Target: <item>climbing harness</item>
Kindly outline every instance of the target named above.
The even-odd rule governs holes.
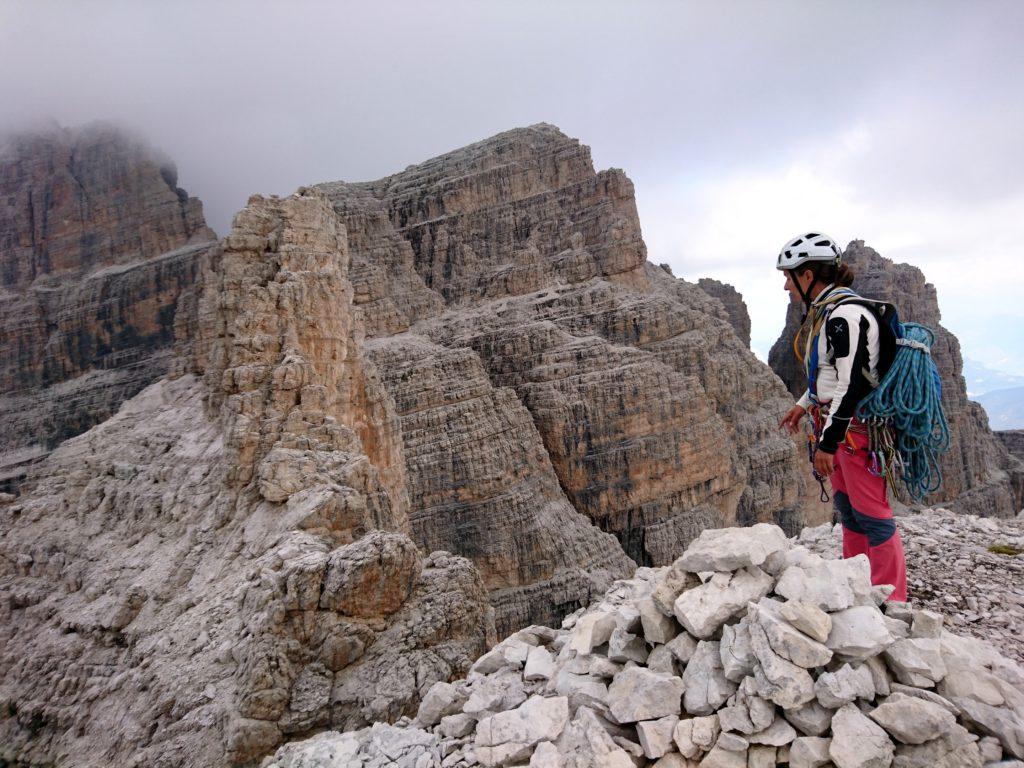
[[[892,364],[877,386],[858,404],[856,415],[869,426],[869,447],[872,452],[872,462],[877,461],[880,472],[892,481],[898,475],[912,498],[919,501],[940,487],[943,478],[937,457],[949,448],[949,429],[942,407],[941,397],[942,391],[939,373],[930,353],[935,334],[928,327],[914,323],[898,323],[895,357]]]
[[[812,401],[810,412],[812,431],[808,436],[808,455],[813,477],[820,485],[820,499],[824,504],[831,500],[825,485],[826,478],[821,475],[814,466],[814,458],[824,425],[824,415],[828,410],[822,407],[817,400],[816,383],[818,364],[817,338],[831,308],[838,304],[840,300],[858,296],[855,292],[847,288],[837,288],[819,304],[811,306],[810,313],[804,315],[804,320],[794,339],[794,354],[805,367],[808,381],[808,392]],[[811,318],[809,333],[801,346],[800,340],[801,332],[807,325],[807,317]],[[825,291],[831,290],[832,286],[827,286]]]

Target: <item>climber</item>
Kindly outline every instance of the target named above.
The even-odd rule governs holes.
[[[894,588],[889,600],[906,601],[906,567],[902,542],[888,501],[885,474],[873,471],[869,458],[867,428],[854,415],[857,405],[879,381],[883,354],[877,317],[849,287],[855,275],[842,261],[842,251],[829,236],[812,232],[797,237],[783,245],[776,266],[786,274],[785,287],[793,302],[802,301],[805,310],[804,325],[811,324],[802,354],[796,341],[793,347],[804,362],[809,388],[779,423],[792,434],[797,432],[803,416],[809,412],[812,420],[811,455],[815,479],[830,478],[834,505],[843,526],[843,557],[848,559],[864,552],[870,560],[872,584],[891,584]]]

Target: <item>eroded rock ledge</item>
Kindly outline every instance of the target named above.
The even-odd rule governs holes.
[[[374,182],[321,184],[349,233],[356,304],[371,337],[368,348],[401,415],[412,508],[413,537],[426,548],[439,547],[473,558],[492,592],[500,634],[529,623],[548,622],[599,595],[612,577],[627,575],[635,564],[665,564],[704,528],[760,521],[777,521],[794,532],[807,520],[805,473],[793,445],[775,427],[787,404],[786,391],[737,337],[719,300],[647,262],[631,183],[619,169],[595,172],[588,148],[543,124],[504,133]],[[615,536],[617,543],[597,534],[594,526]]]
[[[0,625],[2,629],[0,759],[31,764],[156,766],[250,764],[288,738],[327,727],[351,728],[407,713],[431,684],[463,673],[494,639],[493,613],[478,573],[469,561],[440,551],[425,557],[408,536],[408,500],[398,415],[361,348],[361,331],[352,311],[345,232],[322,195],[304,195],[283,200],[256,198],[236,217],[234,230],[206,260],[196,306],[195,356],[186,375],[158,381],[124,404],[116,416],[60,446],[28,481],[23,496],[0,506],[6,534],[0,547]]]

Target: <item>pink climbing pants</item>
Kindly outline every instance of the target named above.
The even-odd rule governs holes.
[[[835,455],[834,470],[830,478],[834,496],[834,504],[839,513],[843,528],[843,558],[851,558],[863,552],[870,560],[872,584],[892,584],[895,588],[888,600],[907,601],[906,570],[904,549],[886,494],[886,478],[873,475],[870,470],[866,435],[852,430],[858,425],[854,423]]]

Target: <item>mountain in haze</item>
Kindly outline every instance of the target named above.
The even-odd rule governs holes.
[[[194,285],[199,258],[216,243],[216,234],[205,224],[201,202],[177,186],[175,163],[138,139],[106,123],[71,129],[52,126],[39,133],[11,135],[0,142],[0,424],[0,490],[14,490],[32,466],[63,441],[111,417],[123,402],[167,373],[172,362],[175,308],[182,292]]]
[[[994,368],[976,360],[964,358],[963,373],[966,383],[968,396],[975,399],[989,392],[1019,387],[1024,387],[1024,376],[1010,373]]]
[[[1024,377],[993,368],[975,360],[965,359],[963,371],[969,397],[982,405],[988,415],[990,426],[993,430],[1024,429]]]
[[[984,408],[988,415],[991,428],[997,430],[1024,429],[1024,386],[1017,386],[1004,389],[999,389],[984,393],[975,398]]]

